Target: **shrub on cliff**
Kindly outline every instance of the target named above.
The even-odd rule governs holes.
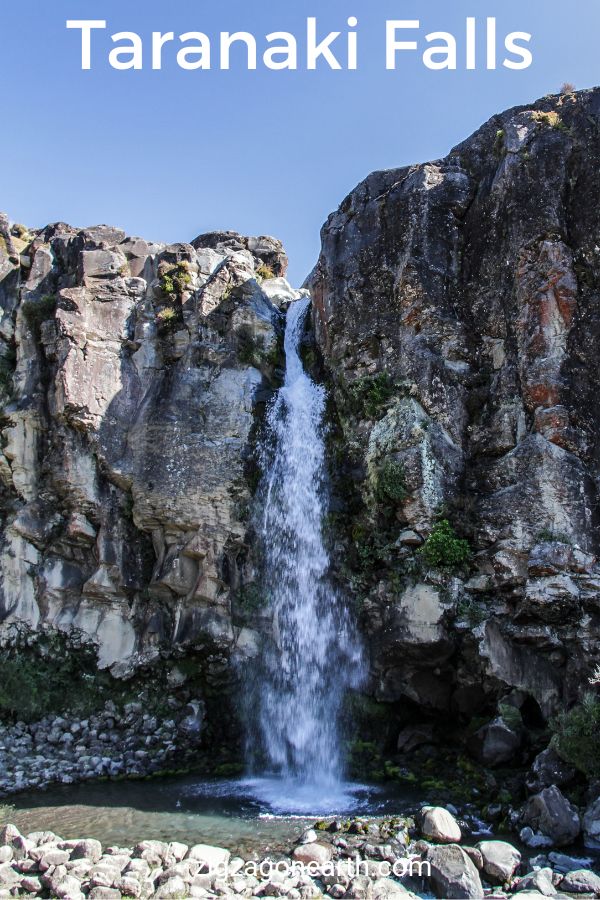
[[[600,740],[600,698],[588,692],[580,703],[567,712],[562,712],[552,721],[551,726],[554,733],[552,740],[552,746],[563,760],[573,765],[588,777],[593,778],[600,778],[600,756],[597,751]]]
[[[418,552],[422,557],[426,564],[434,568],[447,567],[457,567],[465,564],[470,560],[471,552],[468,541],[457,536],[453,528],[448,520],[444,519],[436,523],[427,539]]]
[[[375,375],[357,379],[348,386],[348,406],[351,413],[358,417],[365,417],[372,419],[377,417],[386,403],[390,400],[394,393],[394,384],[387,372],[382,372]]]
[[[406,499],[408,493],[406,487],[404,468],[401,463],[388,459],[384,463],[377,473],[375,491],[376,498],[379,503],[400,503]]]
[[[161,290],[171,302],[181,301],[182,295],[191,283],[190,264],[185,260],[172,265],[162,263],[159,269],[159,278]]]

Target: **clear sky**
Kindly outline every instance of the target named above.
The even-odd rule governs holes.
[[[596,0],[468,0],[181,0],[32,0],[29,4],[3,2],[0,9],[0,45],[3,91],[3,133],[0,148],[0,206],[14,219],[36,227],[58,219],[80,226],[104,222],[122,226],[127,232],[160,241],[189,240],[205,230],[232,229],[248,234],[271,233],[284,241],[290,257],[290,279],[298,285],[317,261],[320,225],[356,183],[371,171],[440,157],[497,111],[556,91],[565,80],[583,89],[599,82],[600,3]],[[235,57],[231,71],[181,71],[167,47],[163,71],[151,70],[148,53],[143,71],[114,71],[107,63],[111,33],[130,29],[148,38],[153,30],[207,32],[249,30],[260,38],[272,31],[292,31],[305,43],[307,16],[317,16],[319,31],[346,30],[348,16],[359,18],[359,70],[335,72],[322,65],[316,71],[276,72],[262,68],[250,73]],[[423,66],[420,54],[406,54],[397,72],[385,70],[385,19],[421,19],[422,31],[454,31],[464,47],[465,16],[497,16],[499,36],[511,31],[531,31],[534,63],[527,71],[486,71],[484,59],[478,71],[433,72]],[[80,71],[80,33],[65,30],[66,19],[107,19],[108,32],[92,42],[92,71]]]

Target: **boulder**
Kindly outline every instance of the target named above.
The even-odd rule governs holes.
[[[553,785],[560,787],[569,783],[576,777],[576,770],[561,759],[553,748],[548,747],[537,756],[533,762],[527,778],[527,786],[530,791],[538,792]]]
[[[566,846],[572,844],[580,834],[581,828],[581,822],[577,809],[567,800],[556,786],[550,786],[529,799],[523,809],[521,818],[523,823],[547,837],[557,846]]]
[[[458,843],[461,839],[461,831],[459,826],[455,819],[447,809],[440,807],[425,807],[421,810],[420,817],[420,826],[422,834],[426,839],[441,843]]]
[[[519,893],[523,891],[532,892],[537,891],[544,896],[554,896],[558,893],[553,882],[553,873],[551,868],[542,868],[528,874],[519,880],[515,890]]]
[[[588,806],[584,814],[583,821],[584,843],[589,849],[600,850],[600,797]]]
[[[600,876],[593,872],[587,869],[581,869],[572,871],[566,874],[560,883],[560,890],[569,893],[580,893],[593,894],[598,898],[600,895]]]
[[[93,863],[97,863],[102,856],[102,846],[99,840],[92,839],[85,839],[76,842],[71,850],[71,860],[87,859]]]
[[[483,869],[487,876],[495,883],[502,884],[510,880],[520,865],[521,855],[519,851],[509,843],[499,840],[481,841],[476,847],[481,853],[483,861]]]
[[[331,845],[318,842],[313,842],[300,845],[295,848],[292,854],[293,859],[305,865],[312,863],[322,866],[331,860],[333,852]]]
[[[436,897],[446,900],[460,900],[460,898],[471,898],[479,900],[483,897],[483,888],[479,874],[475,866],[467,854],[457,845],[431,847],[427,852],[426,858],[431,867],[430,883]]]
[[[472,737],[469,742],[469,749],[477,759],[485,765],[493,767],[507,763],[514,759],[520,749],[522,741],[521,734],[510,727],[502,717],[497,717],[491,722],[479,729]]]
[[[185,859],[197,860],[201,865],[200,872],[214,872],[225,869],[229,863],[230,855],[229,850],[204,844],[196,844],[190,848]]]

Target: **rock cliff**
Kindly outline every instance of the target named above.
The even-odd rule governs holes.
[[[228,662],[254,654],[257,635],[232,608],[254,569],[247,538],[253,471],[253,436],[261,410],[277,382],[283,314],[278,307],[295,296],[283,278],[287,262],[281,243],[271,238],[245,238],[233,233],[204,234],[189,244],[161,245],[130,237],[115,227],[101,226],[79,230],[60,223],[32,232],[0,219],[0,386],[2,406],[0,463],[2,523],[0,618],[3,645],[14,649],[28,642],[28,635],[64,633],[72,646],[93,642],[100,667],[122,677],[165,658],[180,658],[192,647],[212,684],[228,681]],[[181,670],[171,669],[170,681],[185,680]]]
[[[443,160],[372,174],[349,195],[323,227],[321,257],[310,279],[316,336],[333,389],[337,436],[338,494],[354,499],[341,505],[339,518],[346,536],[339,570],[356,598],[371,647],[373,692],[382,700],[407,706],[413,719],[431,712],[464,724],[474,716],[492,714],[505,701],[538,726],[562,705],[572,703],[587,685],[600,651],[600,570],[597,566],[600,393],[597,353],[600,316],[600,89],[552,97],[496,116]]]

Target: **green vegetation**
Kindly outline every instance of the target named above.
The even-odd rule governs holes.
[[[376,474],[375,494],[377,501],[383,504],[391,502],[397,504],[403,502],[408,495],[406,487],[404,468],[402,464],[392,459],[387,459]]]
[[[21,240],[25,241],[30,239],[31,235],[28,228],[24,225],[20,223],[17,223],[12,226],[11,234]]]
[[[598,754],[598,746],[600,742],[600,698],[588,692],[584,697],[581,703],[573,707],[570,711],[561,713],[551,721],[551,728],[553,732],[552,745],[561,758],[573,765],[588,777],[596,779],[600,777],[600,754]]]
[[[156,316],[156,320],[159,325],[164,327],[173,326],[179,319],[177,312],[173,307],[164,307],[157,312]]]
[[[182,261],[175,264],[168,264],[162,263],[159,270],[159,274],[161,291],[166,295],[171,302],[181,302],[182,295],[191,282],[190,265],[188,261]]]
[[[567,131],[568,129],[558,113],[555,111],[546,112],[537,110],[532,113],[534,120],[541,124],[545,125],[552,128]]]
[[[418,551],[428,566],[435,568],[456,567],[464,565],[469,561],[471,554],[469,543],[464,539],[458,537],[450,523],[446,518],[436,523],[424,544]]]
[[[536,536],[536,541],[541,542],[557,542],[571,545],[572,541],[571,538],[566,534],[562,532],[547,528],[540,531]]]
[[[522,728],[523,722],[520,710],[508,703],[500,703],[498,707],[498,712],[505,723],[511,730],[516,731]]]
[[[472,598],[463,598],[458,602],[457,609],[458,617],[468,622],[471,626],[475,627],[485,621],[488,617],[488,611],[484,605]]]
[[[504,156],[506,154],[505,139],[505,133],[504,129],[497,129],[494,145],[494,151],[496,155],[500,156]]]
[[[27,324],[36,335],[38,335],[42,323],[52,317],[56,309],[57,299],[56,295],[46,295],[38,300],[30,300],[23,304],[22,311],[24,317]]]
[[[0,717],[15,720],[33,721],[49,713],[59,713],[68,710],[86,713],[102,706],[106,699],[114,698],[109,692],[112,681],[111,675],[97,672],[93,650],[84,648],[76,651],[67,647],[64,638],[57,635],[46,639],[31,649],[6,649],[0,655]],[[122,685],[118,690],[125,691]]]
[[[267,349],[257,340],[249,326],[243,326],[238,330],[236,335],[237,343],[237,356],[239,361],[244,364],[254,366],[258,368],[262,366],[268,366],[273,368],[280,364],[281,360],[281,351],[278,343],[274,343]]]
[[[357,379],[348,386],[348,406],[352,414],[358,417],[366,417],[373,420],[378,417],[386,403],[394,396],[395,386],[388,373],[382,372],[375,375]]]
[[[275,273],[272,268],[272,267],[262,261],[256,269],[256,274],[258,278],[262,281],[266,280],[270,280],[276,277]]]
[[[238,600],[241,607],[248,612],[255,612],[261,609],[267,605],[268,599],[261,585],[256,582],[250,582],[241,587],[238,593]]]

